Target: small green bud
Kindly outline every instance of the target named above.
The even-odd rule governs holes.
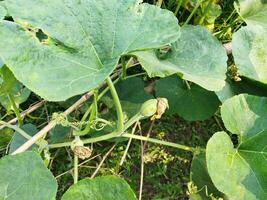
[[[150,117],[156,114],[157,113],[157,109],[158,101],[157,99],[152,99],[148,100],[142,104],[140,111],[140,113],[143,117],[148,118],[146,117]]]

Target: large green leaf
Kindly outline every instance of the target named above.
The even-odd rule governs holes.
[[[8,11],[17,23],[2,21],[0,24],[0,54],[4,61],[14,73],[17,79],[34,92],[46,99],[55,101],[64,100],[70,97],[87,91],[95,87],[107,78],[114,69],[121,55],[125,55],[138,50],[158,48],[169,43],[176,41],[180,34],[180,31],[177,20],[171,12],[149,4],[142,4],[137,0],[23,0],[6,0],[6,4]],[[39,28],[48,36],[47,40],[40,42],[33,32],[24,27],[30,27]]]
[[[127,182],[120,178],[115,176],[102,176],[104,177],[99,177],[92,179],[85,179],[80,181],[76,184],[70,187],[68,190],[63,196],[62,200],[116,200],[136,200],[136,198],[134,193],[131,189]]]
[[[56,196],[57,184],[55,179],[52,174],[45,166],[41,158],[36,154],[32,152],[26,152],[19,154],[15,155],[11,155],[3,157],[0,161],[0,200],[28,200],[32,199],[37,200],[54,200]]]
[[[267,143],[266,139],[267,135],[267,98],[250,96],[248,95],[239,95],[227,100],[222,107],[222,115],[226,128],[233,133],[238,134],[240,140],[236,148],[227,133],[223,132],[218,132],[212,136],[207,145],[206,154],[208,171],[213,182],[218,189],[229,197],[229,199],[242,200],[262,200],[267,199]]]
[[[179,72],[182,76],[182,78],[193,82],[208,90],[215,91],[221,90],[225,84],[227,65],[227,56],[225,50],[217,39],[204,28],[200,26],[184,26],[181,30],[181,36],[172,46],[168,53],[164,57],[160,59],[156,51],[134,52],[133,54],[137,56],[141,64],[151,77],[157,76],[164,77]]]
[[[210,117],[215,113],[219,106],[220,102],[214,92],[208,91],[202,88],[195,84],[192,84],[190,89],[188,89],[185,83],[179,77],[174,75],[174,76],[169,77],[159,80],[156,84],[156,95],[159,97],[164,97],[168,99],[169,105],[170,108],[166,112],[170,114],[175,114],[175,113],[179,115],[185,119],[191,121],[200,120],[204,120]]]
[[[249,27],[244,27],[234,34],[232,44],[233,42],[233,53],[236,65],[238,69],[238,73],[242,76],[244,76],[267,84],[267,40],[266,36],[267,34],[267,29],[259,28],[255,28],[248,26]]]
[[[261,26],[265,28],[267,28],[267,1],[265,0],[239,0],[239,5],[236,5],[236,8],[239,13],[249,26]]]

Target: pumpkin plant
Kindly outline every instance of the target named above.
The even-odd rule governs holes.
[[[234,5],[240,21],[247,23],[233,34],[232,49],[233,65],[229,67],[227,63],[229,58],[223,45],[212,33],[215,20],[222,12],[216,1],[178,1],[174,13],[160,7],[163,1],[158,1],[157,6],[136,0],[6,0],[0,2],[0,102],[8,112],[15,112],[16,118],[9,122],[0,121],[1,129],[5,127],[15,130],[7,154],[0,161],[0,199],[15,200],[25,200],[34,199],[47,200],[56,199],[58,184],[48,166],[54,149],[66,147],[72,150],[73,174],[73,184],[64,194],[61,199],[66,200],[80,199],[131,200],[137,199],[134,192],[125,180],[117,176],[100,176],[95,178],[79,180],[79,161],[91,158],[92,150],[88,144],[104,141],[119,143],[130,139],[135,139],[168,146],[193,153],[193,158],[188,193],[191,199],[212,199],[265,200],[267,196],[267,151],[265,139],[267,132],[267,98],[261,96],[267,96],[267,41],[265,37],[267,30],[267,2],[260,0],[241,0]],[[220,113],[226,129],[213,135],[209,140],[206,148],[189,146],[135,134],[135,130],[143,120],[155,122],[161,119],[162,115],[178,115],[188,121],[204,120],[219,115],[217,111],[220,106]],[[65,112],[55,112],[49,123],[40,130],[34,124],[24,123],[25,113],[20,113],[20,105],[28,99],[31,93],[45,101],[61,103],[67,103],[76,98],[79,99],[72,105],[67,107]],[[185,22],[179,23],[176,16],[182,6],[185,12],[191,11]],[[151,91],[144,90],[144,81],[138,77],[144,75],[153,82]],[[82,116],[78,121],[69,115],[80,108],[86,102]],[[68,130],[60,136],[55,129],[60,127]],[[237,141],[233,143],[232,136],[237,136]],[[104,106],[109,112],[100,112]],[[134,69],[139,72],[129,74]]]

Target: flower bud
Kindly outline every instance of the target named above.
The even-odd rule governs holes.
[[[165,113],[166,109],[168,109],[169,108],[168,101],[166,98],[157,98],[158,103],[157,104],[157,113],[153,116],[152,120],[155,119],[160,119],[163,114]]]
[[[157,108],[158,100],[156,99],[151,99],[149,100],[148,100],[142,104],[140,111],[140,113],[143,117],[148,118],[146,117],[150,117],[157,113]]]

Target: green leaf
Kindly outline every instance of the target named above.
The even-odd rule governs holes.
[[[9,94],[13,96],[14,98],[15,103],[18,105],[26,101],[31,93],[30,90],[25,87],[18,81],[16,79],[13,74],[5,64],[4,66],[0,68],[0,101],[1,105],[5,107],[7,111],[9,111],[13,109],[13,107],[8,96]]]
[[[239,0],[239,5],[236,4],[235,6],[237,10],[241,16],[249,26],[261,26],[265,28],[267,28],[267,2],[264,0]]]
[[[228,99],[234,96],[235,96],[236,93],[235,93],[234,89],[233,89],[231,84],[227,81],[226,82],[226,83],[224,87],[223,86],[222,90],[215,92],[221,102],[223,102]]]
[[[170,114],[175,114],[175,113],[179,115],[185,119],[191,121],[200,120],[204,120],[209,118],[215,113],[219,106],[220,102],[214,92],[208,91],[194,84],[190,86],[192,89],[188,89],[185,83],[177,76],[173,76],[158,80],[156,83],[156,95],[159,97],[164,97],[168,99],[170,109],[166,112]]]
[[[215,91],[221,90],[225,84],[227,64],[227,56],[225,50],[217,39],[203,27],[199,26],[186,26],[181,29],[181,37],[174,43],[173,43],[171,48],[161,60],[155,51],[142,51],[131,53],[136,56],[151,78],[155,76],[163,77],[168,76],[179,72],[182,76],[183,79],[188,80],[195,83],[208,90]]]
[[[201,154],[194,155],[191,166],[190,173],[190,179],[193,184],[197,187],[197,190],[195,194],[199,196],[201,200],[211,200],[211,196],[216,197],[221,197],[222,195],[213,184],[211,179],[209,175],[207,170],[206,159],[205,153],[199,153]],[[190,197],[192,195],[191,193]]]
[[[19,105],[25,102],[29,97],[31,93],[31,91],[27,88],[23,86],[20,82],[16,81],[14,85],[13,86],[12,90],[10,91],[14,98],[14,100],[17,106],[19,107]],[[6,110],[9,111],[13,109],[12,102],[11,104],[10,100],[7,95],[0,95],[0,102],[3,107],[5,107]]]
[[[3,67],[4,64],[2,60],[1,59],[0,57],[0,68]]]
[[[6,147],[9,143],[13,135],[13,130],[9,128],[3,128],[5,129],[1,129],[0,132],[1,137],[0,142],[0,147]]]
[[[247,26],[249,27],[244,27],[234,34],[232,44],[233,42],[233,53],[234,59],[238,69],[238,73],[242,76],[244,76],[257,81],[267,84],[267,56],[266,58],[267,52],[267,40],[266,36],[267,32],[267,29],[265,30],[261,28],[255,28]]]
[[[207,145],[206,154],[208,171],[213,182],[219,190],[227,195],[229,199],[242,200],[260,200],[267,199],[267,143],[266,139],[267,135],[267,98],[251,96],[249,95],[239,95],[228,100],[223,104],[221,112],[224,123],[227,129],[233,133],[238,134],[239,138],[239,142],[236,148],[227,133],[223,132],[218,132],[212,136]]]
[[[85,179],[80,181],[76,184],[70,187],[67,192],[63,195],[62,200],[115,200],[113,199],[120,200],[136,200],[135,194],[134,193],[131,189],[127,182],[120,178],[115,176],[102,176],[104,177],[99,177],[92,179]]]
[[[0,199],[7,200],[27,200],[31,199],[40,200],[52,200],[56,198],[57,184],[55,179],[52,174],[45,166],[41,158],[36,153],[30,152],[25,152],[20,154],[15,155],[11,155],[3,157],[0,161]]]
[[[198,9],[196,13],[197,17],[195,18],[194,23],[197,24],[204,25],[209,31],[210,29],[211,33],[214,28],[214,25],[216,18],[220,16],[222,12],[222,10],[217,0],[209,0],[207,1],[202,1],[200,5],[200,9]]]
[[[9,148],[9,154],[13,153],[15,150],[27,141],[27,139],[22,136],[22,135],[17,132],[15,132],[12,138]],[[21,127],[22,131],[23,130],[31,136],[35,135],[38,131],[37,127],[35,125],[31,124],[26,124]],[[37,147],[37,145],[34,145],[29,148],[29,150],[30,150]]]
[[[0,1],[0,20],[3,19],[5,19],[3,18],[7,15],[7,11],[5,5],[3,1]]]
[[[48,137],[49,139],[48,138],[49,143],[55,143],[64,142],[69,135],[70,137],[71,129],[70,127],[65,127],[61,125],[56,125],[49,133]]]
[[[6,5],[10,14],[14,19],[16,23],[5,21],[0,22],[0,54],[4,61],[14,73],[17,79],[30,89],[42,97],[52,101],[57,101],[64,100],[75,95],[83,93],[96,87],[108,77],[115,68],[121,55],[125,55],[138,50],[142,50],[158,48],[177,40],[180,34],[180,31],[177,20],[171,12],[149,4],[141,4],[139,0],[85,0],[81,1],[65,0],[48,0],[44,1],[36,0],[7,0]],[[40,42],[31,30],[24,28],[27,27],[39,28],[47,35],[48,39]]]
[[[240,135],[242,139],[250,137],[266,129],[267,129],[267,98],[248,95],[238,95],[224,102],[221,108],[221,112],[222,118],[226,128],[232,133]]]
[[[263,96],[267,97],[267,85],[244,77],[242,77],[242,81],[236,81],[229,79],[226,80],[226,84],[222,90],[217,92],[216,93],[216,94],[222,103],[223,102],[232,97],[239,94],[248,94],[258,96]]]

